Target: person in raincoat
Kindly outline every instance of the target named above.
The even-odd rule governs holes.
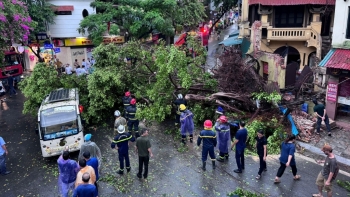
[[[231,139],[230,134],[230,127],[227,121],[227,117],[222,115],[217,121],[219,123],[215,125],[215,130],[217,133],[217,141],[219,152],[219,156],[215,159],[220,162],[224,162],[226,157],[227,160],[229,156],[228,151],[229,153],[229,151]]]
[[[92,134],[87,134],[83,137],[85,138],[85,142],[82,145],[80,149],[80,154],[79,152],[78,160],[84,159],[84,155],[83,157],[84,152],[90,152],[90,156],[98,159],[99,167],[101,166],[102,158],[101,152],[99,147],[95,144],[97,143],[91,141]]]
[[[69,152],[67,148],[66,148],[64,152],[62,154],[57,160],[59,172],[58,184],[58,188],[60,193],[63,197],[68,197],[70,189],[72,191],[74,190],[74,186],[76,179],[77,173],[78,173],[80,169],[78,164],[76,161],[69,159]]]
[[[181,127],[180,132],[181,130],[182,142],[182,143],[186,143],[187,132],[189,133],[190,141],[192,144],[193,142],[193,133],[194,129],[193,114],[190,110],[186,109],[186,106],[183,104],[182,103],[179,107],[181,112],[180,119]]]

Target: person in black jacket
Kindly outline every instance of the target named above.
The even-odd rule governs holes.
[[[132,98],[131,95],[132,94],[128,91],[124,93],[126,94],[125,95],[122,99],[122,100],[124,107],[124,113],[123,115],[125,119],[126,117],[126,110],[129,105],[130,107],[130,102]]]
[[[177,126],[180,122],[180,117],[181,113],[180,109],[180,105],[183,104],[186,106],[187,106],[187,101],[184,99],[182,94],[178,94],[177,98],[174,102],[173,100],[173,104],[176,106],[176,115],[175,126]]]
[[[130,107],[129,105],[126,109],[126,119],[128,120],[127,124],[128,128],[129,133],[130,132],[134,131],[133,136],[136,138],[138,138],[140,136],[138,131],[139,121],[136,117],[136,113],[137,109],[136,104],[136,99],[132,98],[130,102]],[[134,130],[133,129],[134,127]]]
[[[212,129],[212,123],[210,120],[206,120],[204,123],[204,130],[201,131],[197,141],[197,145],[200,146],[202,140],[203,140],[202,157],[202,164],[203,164],[202,168],[205,172],[206,168],[206,162],[208,154],[209,152],[209,155],[212,161],[213,169],[215,169],[215,160],[216,160],[214,151],[214,147],[216,147],[217,143],[216,134]]]
[[[119,125],[119,126],[117,129],[118,133],[119,133],[114,139],[111,144],[111,147],[112,149],[117,148],[119,156],[120,168],[117,172],[118,174],[122,175],[124,172],[124,160],[125,160],[127,172],[130,172],[131,169],[130,164],[129,155],[128,153],[129,147],[128,145],[129,141],[133,142],[136,140],[135,139],[131,134],[130,132],[126,133],[125,132],[125,128],[123,125]]]

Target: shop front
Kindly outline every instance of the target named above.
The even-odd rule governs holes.
[[[326,73],[329,77],[327,86],[326,97],[326,107],[327,113],[330,118],[338,121],[350,123],[350,66],[347,62],[347,59],[350,58],[350,50],[342,49],[334,49],[330,57],[320,63],[320,65],[326,67]]]
[[[66,39],[64,40],[65,46],[68,50],[63,53],[59,54],[57,54],[57,58],[61,60],[63,64],[68,63],[73,66],[76,59],[77,60],[79,65],[82,65],[82,62],[84,58],[86,62],[89,57],[91,60],[93,50],[94,48],[92,41],[86,38],[73,38],[71,39]],[[63,61],[62,57],[63,58],[65,59]]]

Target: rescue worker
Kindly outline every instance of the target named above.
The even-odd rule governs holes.
[[[222,115],[217,121],[219,123],[215,125],[215,130],[217,133],[217,140],[219,151],[219,156],[215,159],[220,162],[224,162],[226,157],[227,160],[229,156],[228,152],[229,152],[231,138],[230,135],[230,127],[228,123],[227,122],[227,117]]]
[[[210,120],[206,120],[204,123],[204,130],[201,131],[198,138],[197,143],[198,146],[200,146],[202,140],[203,140],[202,155],[202,168],[205,172],[206,168],[206,162],[208,154],[209,152],[209,155],[212,161],[213,169],[215,169],[215,158],[214,147],[216,147],[217,143],[216,137],[216,133],[212,130],[212,123]]]
[[[190,138],[190,140],[191,144],[193,141],[193,133],[194,129],[193,114],[190,110],[186,109],[186,107],[184,104],[180,104],[179,108],[180,108],[181,113],[180,117],[181,129],[180,128],[182,139],[182,143],[186,144],[186,135],[188,131]]]
[[[131,168],[130,163],[128,149],[129,151],[129,144],[128,146],[129,141],[133,142],[136,140],[135,139],[130,132],[126,133],[125,132],[125,128],[123,125],[119,125],[117,129],[118,133],[119,133],[114,139],[111,144],[111,148],[114,149],[115,147],[118,151],[120,165],[120,169],[116,172],[121,175],[124,174],[124,161],[125,159],[125,163],[127,172],[130,172]]]
[[[125,91],[125,95],[122,99],[122,100],[124,107],[124,116],[126,119],[126,110],[129,105],[130,107],[130,102],[132,98],[131,99],[131,94],[128,90],[126,93]]]
[[[130,102],[130,107],[129,105],[126,109],[126,119],[128,120],[127,124],[128,128],[129,133],[130,132],[134,131],[133,136],[135,136],[136,139],[140,136],[138,131],[139,121],[136,117],[136,110],[137,112],[136,103],[136,99],[132,98]]]
[[[181,113],[180,109],[180,105],[183,104],[186,106],[187,106],[187,101],[184,99],[182,94],[178,94],[177,98],[174,102],[173,100],[173,104],[176,106],[176,115],[175,126],[177,126],[180,122],[180,117]]]
[[[117,128],[121,125],[126,126],[127,124],[127,122],[125,118],[120,116],[122,115],[121,114],[119,110],[116,110],[114,113],[115,118],[114,127],[114,131],[117,132]]]

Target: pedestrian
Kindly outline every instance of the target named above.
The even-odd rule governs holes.
[[[65,69],[65,73],[69,75],[73,74],[72,73],[72,69],[69,64],[67,64]]]
[[[180,109],[180,105],[183,104],[186,106],[187,106],[187,101],[184,99],[182,94],[178,94],[177,98],[174,102],[173,100],[173,104],[176,106],[176,115],[175,126],[177,126],[180,122],[180,117],[181,113]]]
[[[76,180],[77,174],[79,170],[79,166],[77,162],[70,159],[69,160],[70,154],[67,147],[63,152],[61,156],[57,160],[59,172],[58,185],[59,190],[60,194],[64,197],[68,197],[69,191],[74,191],[74,185]]]
[[[230,127],[226,116],[222,115],[223,116],[220,116],[215,125],[215,130],[217,133],[217,142],[219,150],[219,155],[216,159],[217,161],[222,162],[229,158],[229,154],[228,154],[230,146],[231,139],[230,134]]]
[[[327,197],[332,197],[332,184],[339,171],[339,168],[337,164],[337,161],[334,154],[332,153],[333,149],[332,148],[329,144],[325,144],[322,149],[322,150],[326,155],[323,168],[322,169],[319,173],[316,180],[316,184],[318,188],[319,193],[317,194],[313,194],[313,197],[323,197],[323,192],[322,194],[323,188],[324,188],[327,193]]]
[[[317,125],[316,127],[317,133],[315,134],[319,135],[320,133],[320,129],[322,121],[324,121],[328,132],[328,136],[331,136],[331,129],[330,127],[328,115],[327,115],[325,107],[323,104],[319,104],[316,99],[314,97],[313,102],[315,104],[314,109],[313,107],[315,113],[317,117]]]
[[[77,174],[75,185],[75,187],[76,189],[79,185],[84,183],[82,179],[83,174],[85,173],[89,173],[90,177],[89,182],[87,183],[94,185],[95,185],[96,179],[96,175],[94,170],[93,167],[87,165],[86,160],[84,159],[80,159],[79,162],[80,169],[78,173]]]
[[[134,99],[131,99],[130,104],[131,105],[126,108],[126,119],[128,120],[127,124],[129,133],[130,132],[134,132],[133,135],[136,139],[140,136],[138,131],[139,121],[136,117],[137,108],[136,105],[136,99],[132,98]]]
[[[90,174],[86,172],[82,176],[82,184],[81,184],[76,188],[74,192],[73,197],[97,197],[98,195],[97,189],[95,185],[93,185],[89,184],[90,178]]]
[[[112,149],[116,148],[118,151],[118,156],[120,165],[120,169],[117,172],[118,174],[123,175],[124,173],[124,159],[127,172],[130,172],[131,169],[129,157],[129,141],[133,142],[136,140],[135,139],[130,132],[126,133],[125,134],[125,129],[124,125],[119,125],[117,129],[117,130],[119,134],[115,136],[114,140],[112,141],[111,146]]]
[[[89,166],[93,167],[96,177],[96,181],[95,183],[96,189],[98,189],[97,182],[99,179],[99,166],[98,159],[95,157],[91,157],[91,155],[89,151],[87,151],[83,153],[83,156],[86,161],[86,164]]]
[[[282,144],[281,147],[281,154],[279,159],[280,161],[280,166],[278,170],[277,174],[275,178],[274,183],[281,183],[280,178],[283,174],[286,168],[286,167],[291,166],[292,170],[293,178],[295,180],[299,180],[301,176],[299,175],[297,175],[297,171],[294,153],[295,153],[295,145],[294,143],[296,138],[295,135],[291,134],[290,134]]]
[[[258,174],[256,177],[257,180],[259,180],[263,171],[266,171],[266,166],[267,148],[267,141],[265,136],[264,135],[263,130],[259,129],[261,130],[258,130],[256,140],[256,145],[257,153],[259,157],[259,162],[260,166],[259,169]]]
[[[233,171],[236,173],[242,173],[242,169],[243,171],[245,168],[244,156],[244,152],[246,147],[246,144],[248,133],[247,129],[245,127],[245,122],[241,121],[240,120],[239,125],[240,129],[237,132],[235,136],[235,139],[231,147],[231,150],[235,145],[235,153],[237,168],[237,169]]]
[[[130,102],[132,98],[131,97],[131,93],[128,91],[127,91],[122,99],[122,100],[124,107],[124,117],[127,118],[126,115],[126,110],[129,105],[130,107]]]
[[[8,76],[7,80],[9,87],[10,99],[12,96],[12,94],[17,95],[17,93],[15,89],[15,81],[12,75],[8,73],[7,76]]]
[[[5,102],[6,100],[6,96],[5,98],[6,92],[5,88],[1,80],[0,81],[0,98],[1,102]]]
[[[82,64],[81,65],[86,67],[86,64],[85,59],[82,59]]]
[[[142,179],[143,165],[145,169],[143,175],[144,179],[147,179],[148,174],[148,170],[149,158],[154,156],[151,150],[151,145],[150,141],[148,137],[149,133],[148,129],[145,128],[141,130],[141,135],[140,137],[136,139],[136,151],[138,155],[139,159],[139,170],[137,174],[137,177]]]
[[[193,138],[194,124],[193,119],[194,115],[193,114],[190,110],[186,109],[186,106],[183,104],[181,104],[179,108],[180,108],[181,113],[180,117],[181,129],[180,128],[182,139],[182,143],[185,144],[186,144],[187,132],[189,133],[190,141],[190,143],[193,143]]]
[[[114,126],[114,130],[116,133],[117,135],[118,131],[117,130],[120,125],[123,125],[125,127],[127,126],[127,122],[125,118],[121,116],[121,114],[119,110],[116,110],[114,113],[115,119]]]
[[[3,138],[0,135],[0,174],[4,176],[5,175],[7,175],[11,173],[11,171],[7,171],[6,166],[6,156],[8,155],[8,151],[6,145],[6,144]]]
[[[99,166],[101,166],[102,158],[101,152],[99,147],[95,144],[97,143],[91,141],[92,134],[86,134],[84,137],[85,141],[81,146],[78,158],[79,160],[84,159],[83,154],[85,152],[89,152],[92,158],[93,157],[94,157],[98,159]]]
[[[214,148],[217,145],[216,134],[212,129],[213,126],[211,121],[210,120],[206,120],[204,123],[204,130],[201,131],[198,137],[197,142],[197,146],[201,146],[200,145],[203,139],[202,154],[202,170],[205,171],[206,169],[206,162],[208,153],[212,161],[212,166],[214,170],[216,168],[215,163],[215,157]]]
[[[96,62],[93,56],[91,56],[91,65],[94,65]]]
[[[80,66],[77,59],[75,59],[74,66],[76,68],[78,68]]]

